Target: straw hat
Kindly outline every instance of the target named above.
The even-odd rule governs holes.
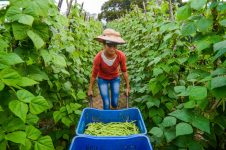
[[[94,39],[96,40],[103,43],[105,41],[109,41],[113,43],[121,44],[125,44],[126,43],[121,37],[120,33],[115,31],[116,30],[110,29],[106,29],[103,31],[103,35],[101,35]]]

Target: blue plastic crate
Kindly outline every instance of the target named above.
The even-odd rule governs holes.
[[[138,135],[138,136],[123,137],[113,138],[98,138],[83,136],[78,136],[73,139],[69,150],[153,150],[149,140],[146,136],[142,135]]]
[[[127,122],[134,121],[139,129],[141,135],[142,134],[147,134],[146,126],[145,126],[140,110],[137,108],[132,108],[117,110],[102,110],[91,108],[85,108],[83,111],[81,116],[76,130],[76,134],[80,136],[91,136],[84,134],[84,133],[87,124],[93,122],[101,122],[105,123],[114,122],[124,122],[129,121]],[[108,136],[103,136],[106,137]]]

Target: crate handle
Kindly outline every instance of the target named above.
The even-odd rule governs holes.
[[[90,108],[94,107],[93,106],[92,94],[91,96],[90,94],[89,98]]]
[[[126,107],[129,108],[129,96],[126,95]]]

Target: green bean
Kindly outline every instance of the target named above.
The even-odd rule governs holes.
[[[113,122],[107,123],[105,124],[101,122],[96,122],[90,123],[85,127],[87,127],[84,133],[89,135],[100,136],[125,136],[134,134],[138,134],[139,132],[139,130],[135,123],[135,121],[131,121],[133,122]]]

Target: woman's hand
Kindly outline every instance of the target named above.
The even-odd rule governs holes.
[[[126,96],[129,96],[130,92],[130,88],[126,88],[125,92]]]
[[[94,90],[90,89],[88,91],[88,96],[93,96],[93,91]]]

